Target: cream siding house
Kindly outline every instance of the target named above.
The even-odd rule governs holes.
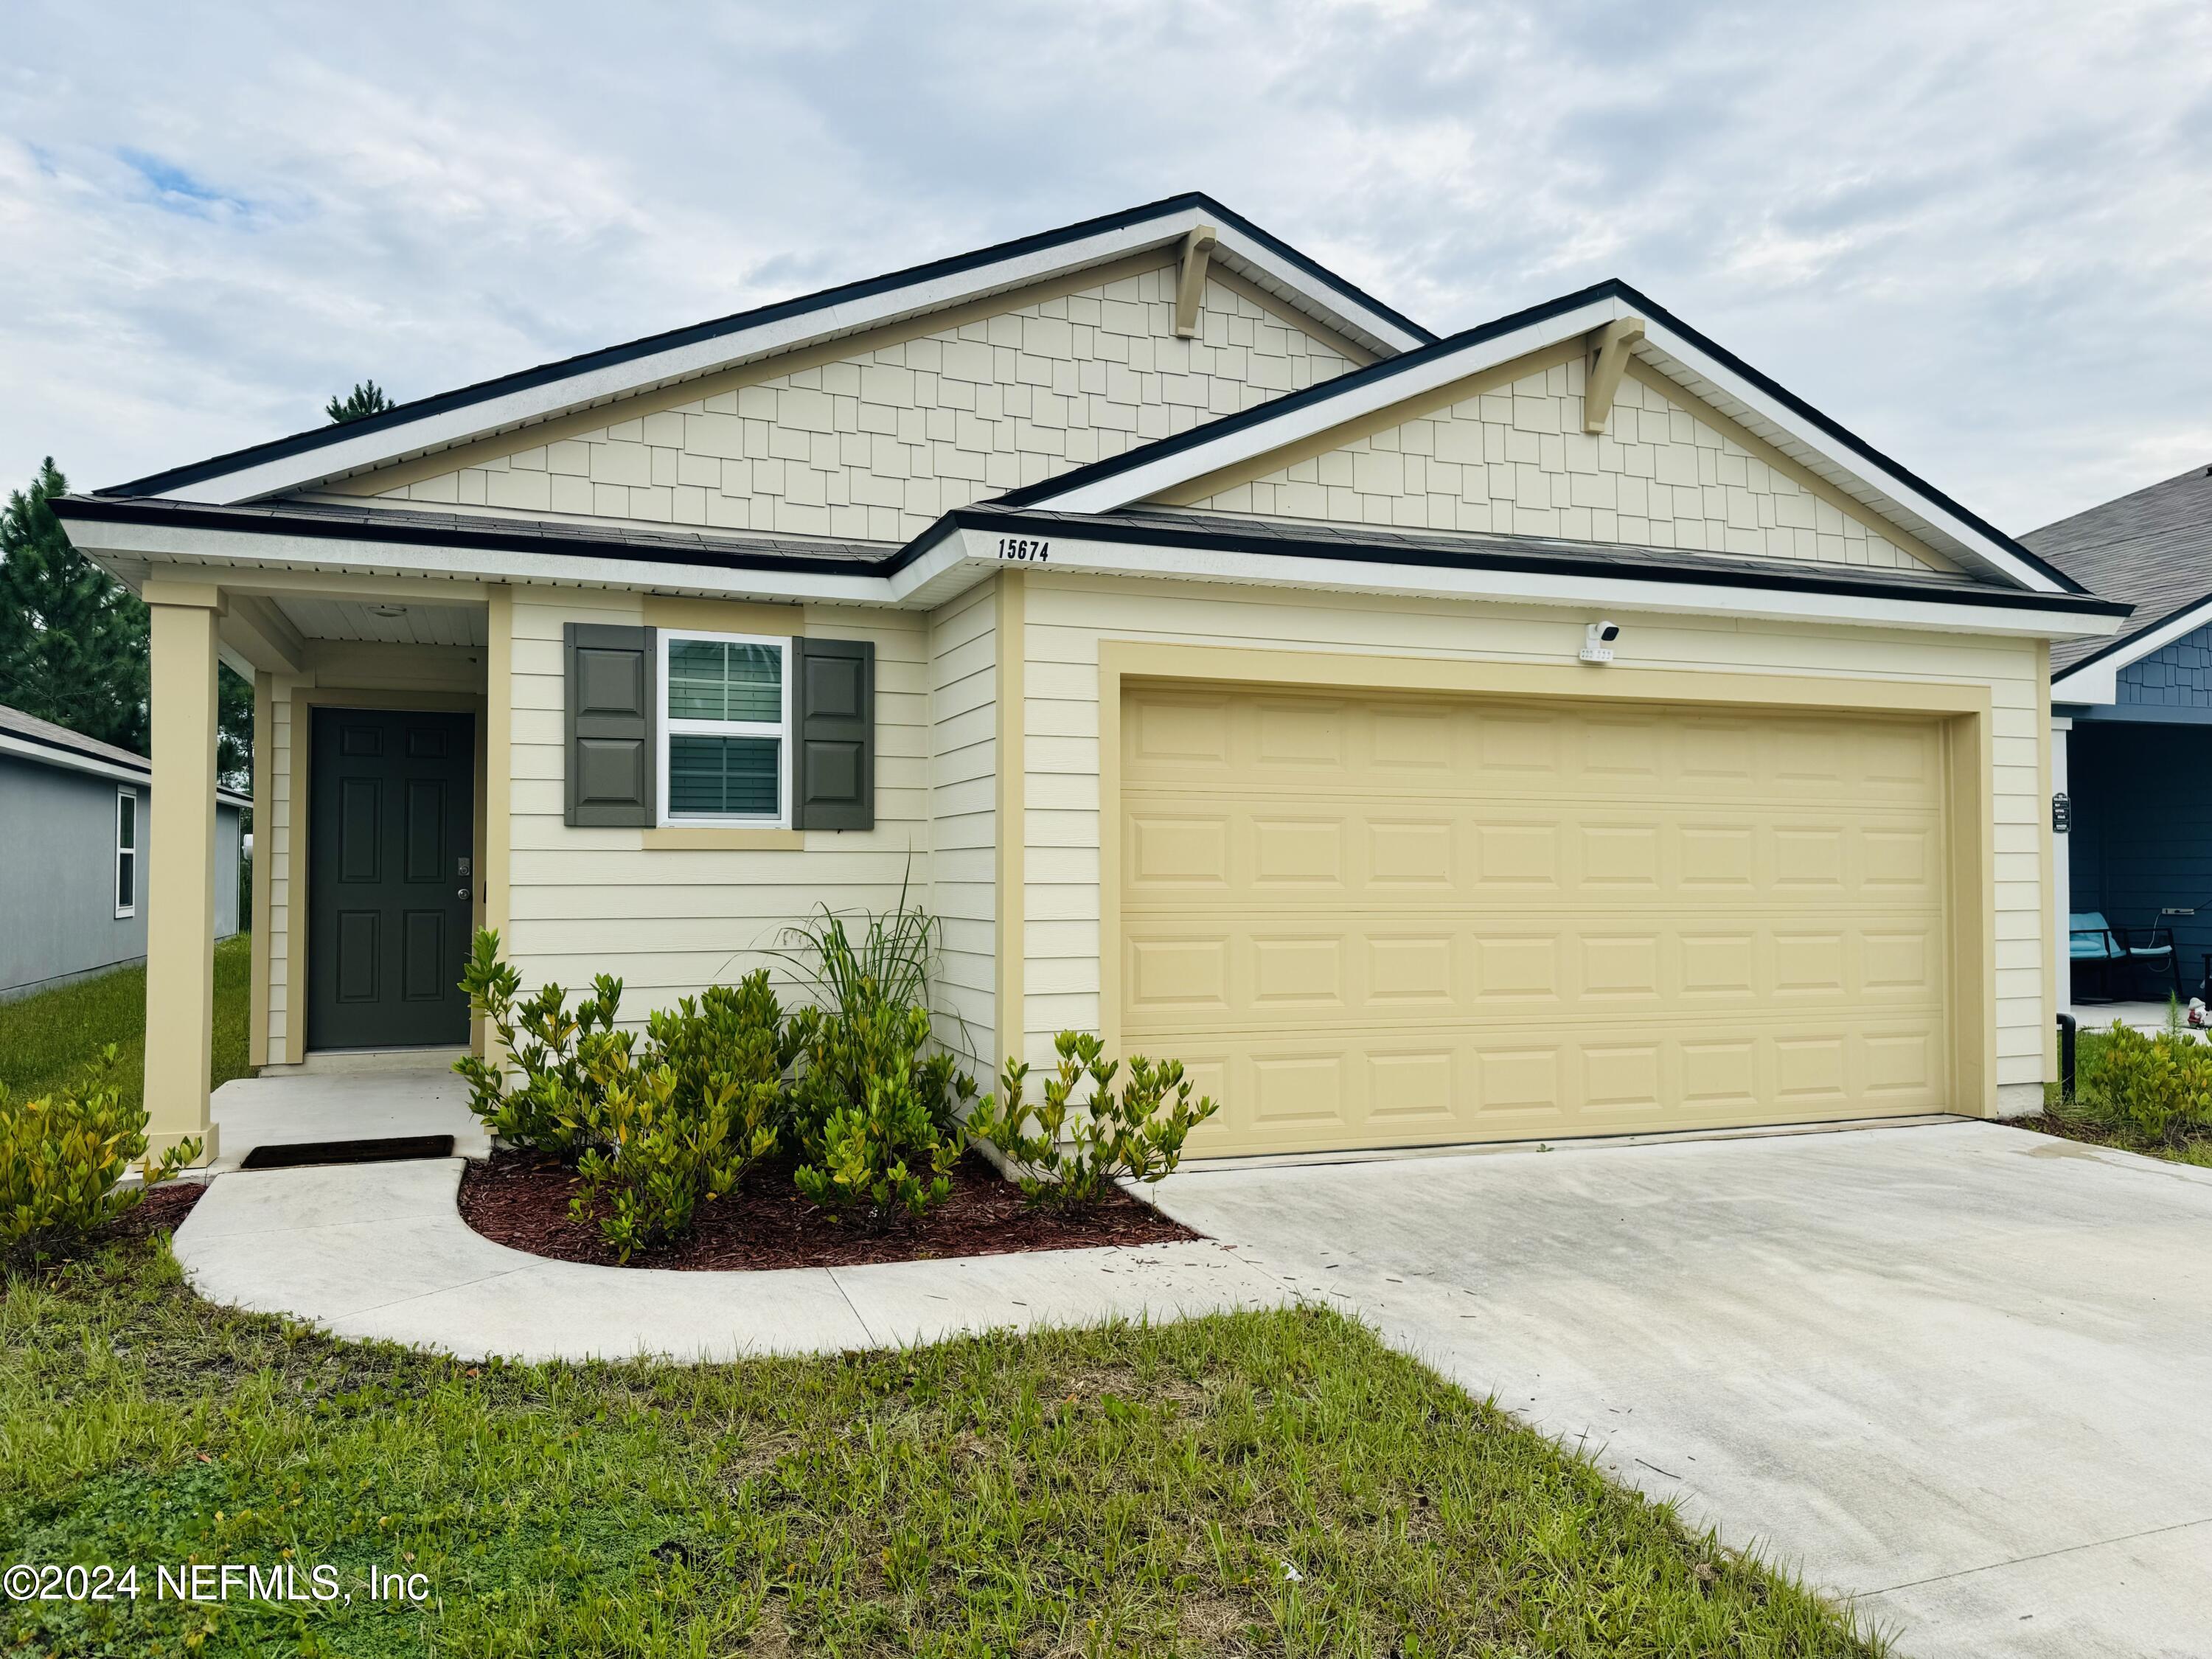
[[[1072,1026],[1185,1060],[1224,1104],[1205,1151],[1276,1153],[2029,1107],[2051,1072],[2049,643],[2109,633],[2117,611],[1624,284],[1610,283],[1439,340],[1208,198],[1190,196],[507,378],[60,504],[74,539],[155,607],[155,766],[185,767],[213,738],[199,688],[221,653],[255,678],[266,856],[256,866],[255,1060],[285,1066],[319,1048],[479,1042],[451,988],[471,926],[496,927],[528,983],[620,975],[632,1016],[747,969],[817,906],[888,908],[906,888],[945,921],[939,1033],[983,1070]],[[182,1042],[207,995],[204,949],[154,942],[149,1018]],[[149,1098],[164,1135],[199,1132],[207,1099],[179,1066]],[[191,844],[200,806],[170,789],[153,844]]]

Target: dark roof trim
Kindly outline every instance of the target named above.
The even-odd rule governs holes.
[[[722,568],[792,570],[815,574],[884,574],[884,559],[827,553],[812,556],[775,550],[749,552],[736,540],[719,544],[677,534],[632,539],[579,526],[575,533],[494,520],[453,520],[428,525],[402,513],[373,510],[343,516],[277,508],[110,496],[68,496],[50,503],[64,523],[99,522],[184,526],[246,534],[295,536],[317,539],[363,541],[466,550],[470,549],[593,557],[641,563],[686,564]]]
[[[897,564],[918,557],[957,528],[998,532],[1016,526],[1079,539],[1174,546],[1437,568],[1493,569],[1875,598],[1911,599],[1972,607],[2039,610],[2069,615],[2124,616],[2128,607],[2079,591],[2057,595],[1907,575],[1893,579],[1840,574],[1841,568],[1776,562],[1771,571],[1740,560],[1708,565],[1693,554],[1677,566],[1610,558],[1596,543],[1587,554],[1551,546],[1521,549],[1486,541],[1460,549],[1389,541],[1358,544],[1334,535],[1307,538],[1205,526],[1166,526],[1155,518],[1126,521],[1109,515],[1031,514],[985,504],[952,511],[901,553]]]
[[[1188,192],[1144,205],[568,358],[400,404],[383,413],[349,423],[317,428],[142,477],[97,492],[115,496],[155,495],[271,461],[543,385],[1038,252],[1194,208],[1212,216],[1324,284],[1425,342],[1437,337],[1261,228],[1200,192]]]
[[[2191,612],[2203,611],[2212,613],[2212,591],[2169,608],[2155,617],[2106,641],[2098,648],[2052,671],[2052,680],[2063,679],[2116,655],[2124,655],[2146,635],[2185,618]],[[2132,615],[2139,607],[2116,601],[2123,614]],[[2148,647],[2143,647],[2138,654],[2148,655]],[[2124,669],[2133,659],[2118,665]],[[2207,614],[2206,621],[2212,623],[2212,614]]]
[[[63,520],[170,525],[242,533],[594,557],[633,563],[888,578],[919,560],[959,530],[1000,532],[1020,527],[1095,541],[1215,550],[1419,568],[1504,570],[1926,601],[1969,606],[2042,610],[2069,615],[2124,615],[2126,605],[2083,594],[2046,594],[1942,580],[1846,575],[1821,566],[1776,564],[1771,571],[1741,561],[1708,563],[1693,556],[1675,566],[1609,557],[1599,544],[1586,553],[1552,546],[1520,549],[1490,541],[1461,548],[1389,540],[1361,543],[1341,535],[1258,534],[1226,526],[1023,511],[987,504],[949,512],[915,541],[878,555],[793,553],[788,542],[754,551],[739,543],[675,537],[638,539],[530,528],[494,520],[427,525],[376,510],[343,517],[261,507],[74,496],[52,503]]]
[[[1995,542],[2008,554],[2060,585],[2062,591],[2082,594],[2089,590],[2061,570],[1890,458],[1624,281],[1613,278],[1433,342],[1429,345],[1293,393],[996,497],[1006,507],[1025,506],[1188,450],[1401,374],[1445,355],[1566,313],[1602,299],[1617,299],[1669,329],[1854,453],[1899,481]]]

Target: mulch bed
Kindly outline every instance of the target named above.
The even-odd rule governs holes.
[[[209,1188],[204,1181],[171,1181],[149,1189],[141,1201],[104,1230],[100,1236],[102,1239],[142,1238],[155,1230],[179,1227]]]
[[[501,1150],[488,1162],[471,1164],[458,1200],[463,1218],[479,1234],[517,1250],[570,1262],[683,1270],[750,1270],[845,1266],[1038,1250],[1171,1242],[1200,1237],[1124,1193],[1115,1189],[1082,1219],[1063,1219],[1029,1206],[1018,1188],[971,1152],[952,1170],[951,1198],[922,1220],[875,1237],[833,1219],[805,1200],[791,1182],[792,1163],[783,1159],[753,1170],[738,1191],[702,1207],[696,1237],[669,1248],[637,1253],[620,1265],[594,1224],[572,1220],[568,1206],[579,1180],[571,1168],[535,1152]]]

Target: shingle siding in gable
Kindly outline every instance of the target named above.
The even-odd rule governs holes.
[[[2120,704],[2191,708],[2212,708],[2212,625],[2182,636],[2154,653],[2119,671],[2117,677],[2118,701]]]
[[[1540,536],[1687,550],[1913,569],[1928,563],[1808,489],[1697,415],[1694,407],[1632,377],[1622,380],[1606,434],[1586,434],[1583,423],[1583,364],[1573,359],[1186,504],[1204,510],[1425,529]]]
[[[1173,336],[1174,266],[1166,266],[1061,296],[482,462],[382,492],[386,498],[768,532],[906,541],[947,511],[1336,376],[1353,365],[1331,346],[1218,282],[1207,284],[1198,339]]]

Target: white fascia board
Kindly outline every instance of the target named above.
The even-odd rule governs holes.
[[[1588,333],[1607,321],[1633,313],[1621,301],[1607,297],[1510,332],[1468,345],[1306,404],[1066,491],[1032,499],[1025,504],[1041,510],[1103,513],[1116,510],[1227,466],[1255,459],[1352,420],[1371,414],[1565,340]]]
[[[2064,586],[2026,562],[1982,531],[1863,456],[1840,447],[1832,436],[1775,398],[1662,325],[1647,319],[1646,345],[1720,387],[1793,439],[1852,473],[1866,477],[1905,509],[1937,526],[1997,574],[2033,592],[2063,592]]]
[[[1411,333],[1401,325],[1355,301],[1340,289],[1326,288],[1317,294],[1314,276],[1231,225],[1218,226],[1215,257],[1229,254],[1233,264],[1259,273],[1273,284],[1310,299],[1323,300],[1325,307],[1314,314],[1342,332],[1370,336],[1400,355],[1433,343],[1430,339]],[[1201,213],[1192,214],[1194,221],[1204,218]]]
[[[2152,654],[2181,637],[2212,623],[2212,596],[2128,640],[2121,647],[2053,678],[2051,696],[2055,702],[2086,705],[2112,704],[2118,702],[2117,678],[2119,672]]]
[[[1496,601],[1621,611],[1849,624],[2033,638],[2091,637],[2112,632],[2112,617],[2058,616],[2042,610],[1780,588],[1755,588],[1639,577],[1628,567],[1615,574],[1582,575],[1490,568],[1462,569],[1365,562],[1297,555],[1085,540],[1060,532],[1051,535],[1048,569],[1326,591]],[[999,531],[965,529],[956,534],[972,564],[998,567]]]
[[[0,732],[0,753],[21,757],[40,763],[118,781],[150,787],[150,768],[139,771],[108,760],[82,755]]]
[[[869,604],[891,601],[890,584],[883,576],[762,569],[743,570],[708,565],[460,547],[422,546],[383,541],[155,525],[84,523],[72,532],[72,540],[89,556],[155,562],[176,568],[204,568],[225,586],[251,591],[252,570],[283,570],[450,580],[473,587],[484,582],[665,591],[736,598]]]
[[[284,493],[408,456],[454,446],[557,415],[824,339],[849,335],[999,292],[1008,291],[1179,240],[1189,229],[1209,221],[1202,209],[1190,208],[1081,239],[955,272],[566,377],[210,478],[165,493],[177,499],[228,505]],[[1237,259],[1321,304],[1333,319],[1409,350],[1425,343],[1233,229],[1222,228],[1218,245],[1230,248]]]

